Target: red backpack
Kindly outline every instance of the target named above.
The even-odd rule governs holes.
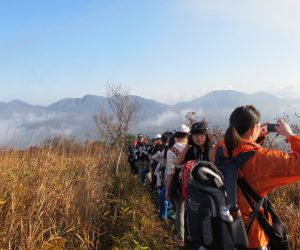
[[[181,172],[182,170],[182,196],[185,201],[187,198],[188,193],[187,192],[188,183],[190,179],[190,173],[196,161],[195,160],[191,160],[187,162],[186,162],[184,166],[183,165]]]

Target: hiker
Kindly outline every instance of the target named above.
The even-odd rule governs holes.
[[[184,214],[185,208],[184,201],[181,194],[180,187],[181,189],[180,180],[180,176],[179,176],[182,166],[176,164],[177,158],[184,148],[188,141],[188,137],[190,129],[187,125],[182,124],[179,129],[176,130],[174,136],[175,142],[174,146],[169,149],[167,153],[167,167],[166,174],[167,172],[166,181],[166,195],[165,193],[166,198],[173,199],[175,203],[176,211],[176,225],[177,235],[174,237],[180,247],[184,245]]]
[[[149,172],[149,153],[148,151],[150,147],[149,146],[143,134],[138,134],[137,139],[138,139],[136,147],[137,159],[136,165],[139,171],[140,176],[142,185],[144,186],[146,181],[146,177]]]
[[[133,145],[129,145],[128,148],[127,152],[128,154],[128,162],[130,165],[131,170],[131,174],[136,175],[138,174],[138,169],[136,165],[137,160],[136,147],[137,141],[134,141]]]
[[[153,141],[152,146],[149,151],[149,153],[151,161],[151,187],[154,191],[156,185],[157,179],[156,175],[154,173],[158,163],[159,163],[163,149],[164,145],[163,146],[161,136],[160,134],[156,134]]]
[[[200,161],[200,160],[209,161],[210,159],[209,154],[213,143],[212,142],[212,138],[208,131],[207,121],[202,121],[200,122],[196,122],[192,125],[190,133],[189,141],[188,142],[181,153],[179,155],[176,163],[179,165],[182,164],[187,163],[185,162],[193,160]]]
[[[232,113],[229,120],[230,123],[224,137],[224,141],[218,145],[223,148],[224,155],[229,159],[233,157],[237,157],[240,153],[244,153],[253,151],[253,155],[245,162],[239,172],[239,178],[243,177],[252,189],[261,197],[266,195],[277,187],[296,182],[300,180],[300,136],[295,136],[287,123],[283,119],[278,119],[276,127],[277,133],[285,137],[286,141],[290,143],[292,152],[288,153],[278,150],[265,148],[256,142],[257,140],[262,141],[261,138],[265,137],[268,133],[266,124],[260,124],[260,114],[255,107],[251,105],[237,107]],[[259,221],[256,216],[248,232],[249,249],[268,249],[269,239],[266,233],[261,226]],[[246,226],[252,214],[253,210],[250,206],[243,192],[238,188],[237,203]],[[217,150],[218,146],[213,149]]]
[[[155,170],[155,173],[157,177],[157,185],[159,189],[160,187],[159,198],[159,202],[160,210],[159,215],[158,217],[162,220],[167,220],[168,216],[171,216],[176,212],[171,210],[169,214],[168,210],[170,209],[170,204],[168,200],[165,195],[166,191],[166,177],[165,179],[166,174],[167,154],[168,151],[171,146],[172,148],[175,143],[174,140],[174,134],[168,131],[162,134],[162,141],[164,148],[160,156],[159,162]]]
[[[194,165],[195,161],[210,161],[210,153],[213,145],[211,136],[208,131],[207,121],[203,120],[192,124],[188,142],[181,153],[179,155],[176,164],[183,165],[182,172],[182,194],[184,201],[187,197],[187,188],[188,182],[190,178],[190,172]]]

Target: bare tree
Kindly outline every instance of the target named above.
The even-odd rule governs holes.
[[[197,118],[197,113],[193,111],[190,111],[186,113],[185,118],[185,124],[190,127],[197,121],[198,117]]]
[[[99,134],[102,141],[115,146],[117,150],[118,155],[118,159],[114,171],[117,176],[119,172],[119,166],[120,162],[126,142],[126,137],[128,133],[129,125],[138,110],[138,104],[136,99],[130,99],[129,90],[119,84],[115,85],[108,84],[107,89],[107,96],[108,102],[110,109],[109,111],[105,111],[101,108],[99,115],[94,115],[93,117],[97,131]]]
[[[214,143],[218,143],[222,140],[224,136],[224,132],[223,131],[219,125],[216,125],[215,127],[214,125],[211,131],[212,137],[213,137],[213,141]]]

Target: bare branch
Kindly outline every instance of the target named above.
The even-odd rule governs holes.
[[[119,152],[118,162],[116,166],[116,174],[118,173],[118,169],[119,161],[121,157],[125,143],[126,137],[128,133],[130,123],[138,110],[138,104],[136,99],[130,98],[129,94],[129,90],[125,88],[120,85],[116,85],[108,84],[107,89],[107,98],[110,109],[110,112],[102,110],[100,111],[99,115],[92,116],[95,124],[96,129],[100,136],[101,140],[107,143],[115,145]]]

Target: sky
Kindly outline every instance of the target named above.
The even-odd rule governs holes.
[[[106,96],[107,83],[123,85],[132,94],[170,104],[182,101],[188,101],[218,89],[230,89],[250,93],[264,91],[282,97],[293,97],[300,98],[300,2],[296,0],[246,0],[242,1],[200,0],[84,0],[13,0],[0,2],[0,101],[7,102],[17,98],[32,104],[48,105],[65,97],[81,97],[87,94]]]

